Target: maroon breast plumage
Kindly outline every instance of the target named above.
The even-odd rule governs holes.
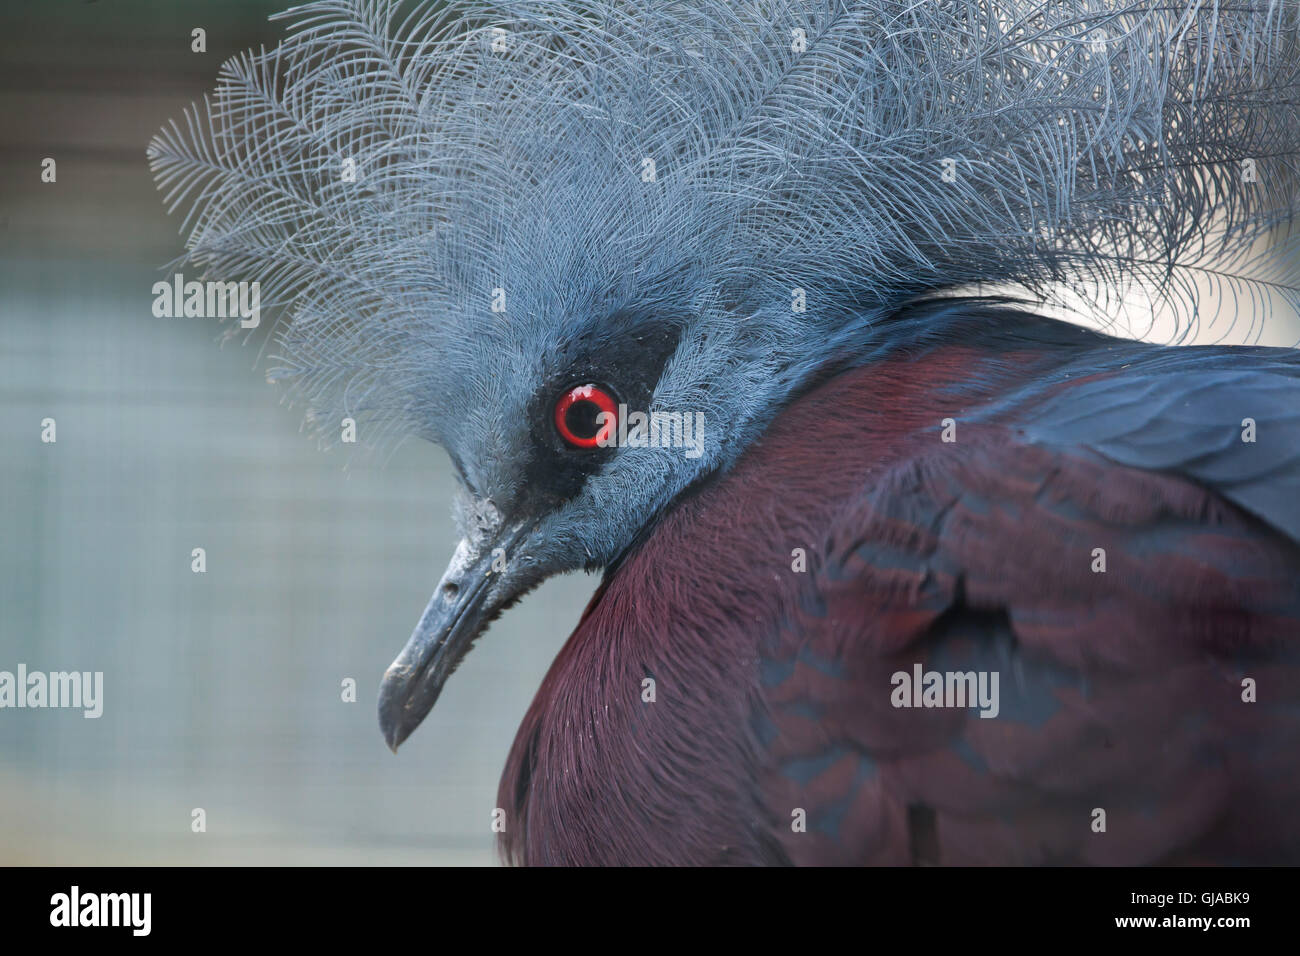
[[[897,355],[835,376],[791,405],[731,471],[683,498],[607,577],[543,684],[519,731],[500,787],[505,858],[527,864],[1020,863],[1273,859],[1296,852],[1295,776],[1277,772],[1300,741],[1296,648],[1300,641],[1300,555],[1294,542],[1193,480],[1118,464],[1081,443],[1037,441],[1032,408],[1067,403],[1072,388],[1127,373],[1108,346],[993,350],[955,341]],[[998,708],[899,706],[898,673],[997,674]],[[1246,677],[1268,686],[1272,704],[1243,701]]]

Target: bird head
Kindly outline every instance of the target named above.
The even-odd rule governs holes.
[[[497,346],[463,371],[454,433],[442,436],[460,481],[454,512],[462,540],[405,648],[386,673],[380,691],[381,726],[394,749],[431,709],[447,678],[489,620],[543,579],[564,571],[609,567],[683,490],[729,462],[764,409],[752,400],[762,383],[749,380],[762,362],[726,364],[708,344],[707,322],[685,316],[675,321],[667,305],[651,314],[599,312],[559,324],[541,320],[531,336],[510,328],[509,310],[525,311],[526,304],[512,305],[509,295]]]
[[[395,748],[427,714],[451,672],[492,617],[540,581],[561,571],[611,567],[686,489],[726,469],[800,390],[837,363],[860,361],[897,338],[891,317],[916,300],[984,284],[1015,288],[1037,303],[1058,302],[1064,290],[1108,320],[1131,285],[1196,319],[1198,281],[1235,286],[1254,240],[1293,217],[1300,118],[1295,8],[1273,0],[1171,4],[1145,0],[744,0],[451,2],[410,9],[389,0],[325,0],[288,11],[289,33],[277,48],[228,61],[215,94],[157,135],[148,156],[170,207],[189,207],[187,261],[219,279],[258,279],[264,304],[280,309],[280,358],[271,375],[305,398],[322,437],[350,417],[370,444],[416,435],[444,446],[459,476],[459,544],[417,627],[380,687],[381,727]]]

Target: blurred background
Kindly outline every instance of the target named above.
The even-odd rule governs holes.
[[[285,408],[258,368],[259,341],[219,347],[216,322],[152,317],[153,288],[181,247],[179,218],[166,215],[146,167],[145,145],[161,125],[211,88],[222,61],[245,48],[276,42],[283,29],[265,19],[289,0],[0,0],[0,517],[0,670],[103,671],[104,716],[87,721],[80,710],[0,710],[0,864],[493,863],[491,820],[497,782],[512,736],[549,663],[575,623],[597,580],[577,575],[550,582],[494,624],[398,757],[388,752],[378,730],[374,696],[382,672],[404,644],[453,550],[449,464],[435,447],[407,443],[385,462],[320,451],[300,432],[301,410]],[[1260,342],[1294,345],[1300,329],[1290,316],[1276,316]],[[207,53],[190,52],[193,28],[207,30]],[[207,549],[207,573],[190,571],[195,547]],[[57,421],[57,443],[39,440],[44,418]],[[207,832],[191,832],[192,809],[206,810]],[[57,182],[41,182],[41,162],[57,160]],[[345,678],[356,680],[357,702],[341,700]]]
[[[104,716],[85,720],[80,710],[0,709],[0,864],[301,863],[494,863],[491,812],[509,744],[534,692],[597,582],[584,574],[551,581],[495,624],[458,672],[432,715],[395,757],[379,735],[375,696],[381,674],[409,637],[454,547],[450,467],[439,448],[411,442],[386,461],[318,451],[257,364],[260,341],[220,346],[216,321],[154,318],[152,286],[181,249],[180,219],[167,216],[149,175],[144,148],[158,127],[212,87],[221,62],[245,48],[275,42],[283,30],[265,19],[285,1],[0,0],[0,550],[0,669],[104,671]],[[207,54],[191,53],[191,29],[207,30]],[[40,421],[57,421],[57,443],[40,442]],[[191,810],[206,810],[207,833],[191,833]],[[39,179],[44,157],[57,159],[57,182]],[[206,548],[207,572],[190,571],[194,547]],[[356,679],[357,703],[343,703],[341,682]]]

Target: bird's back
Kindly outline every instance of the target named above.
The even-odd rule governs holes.
[[[888,351],[824,381],[793,403],[731,470],[680,501],[607,577],[524,718],[501,785],[506,857],[528,863],[1046,863],[1256,862],[1300,859],[1300,553],[1296,533],[1300,502],[1261,491],[1300,482],[1300,361],[1289,350],[1165,349],[1097,336],[1073,327],[974,305],[930,309],[922,337],[890,336]]]

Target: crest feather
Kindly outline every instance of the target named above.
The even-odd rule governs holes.
[[[1295,298],[1290,238],[1265,257],[1260,241],[1290,229],[1297,208],[1300,143],[1300,15],[1293,0],[1170,3],[1165,0],[695,0],[691,2],[455,2],[407,11],[391,0],[323,0],[283,13],[290,30],[279,46],[225,63],[215,92],[157,135],[147,155],[170,209],[186,208],[187,261],[215,278],[260,280],[264,299],[283,308],[281,378],[293,381],[325,415],[372,416],[389,429],[448,442],[454,399],[491,353],[530,348],[571,330],[564,323],[662,306],[754,325],[757,340],[792,349],[830,339],[907,301],[976,283],[1011,284],[1048,303],[1072,288],[1109,318],[1128,291],[1141,287],[1172,308],[1183,333],[1195,326],[1208,299],[1230,309]],[[806,290],[807,312],[790,313],[793,288]],[[491,311],[495,289],[505,290],[507,319]]]

